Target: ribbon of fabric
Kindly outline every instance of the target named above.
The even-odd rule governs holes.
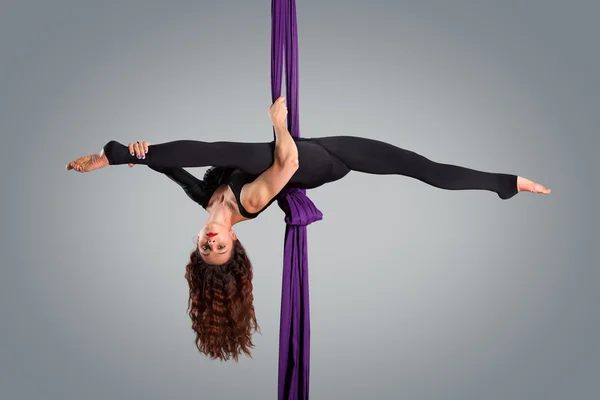
[[[307,225],[322,219],[323,215],[306,195],[306,191],[298,189],[285,189],[278,197],[277,202],[285,214],[286,230],[284,248],[280,326],[278,400],[309,400],[310,351],[310,318],[307,239]],[[285,53],[286,91],[286,102],[288,109],[288,130],[292,136],[299,137],[298,77],[298,49],[295,0],[272,0],[271,75],[271,89],[273,102],[281,95],[283,59]]]

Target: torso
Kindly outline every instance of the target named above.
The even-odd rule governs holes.
[[[276,200],[276,196],[260,210],[253,209],[247,204],[247,200],[245,197],[246,187],[258,177],[235,169],[231,170],[225,170],[221,171],[215,170],[213,177],[217,179],[219,185],[212,194],[205,210],[210,211],[211,206],[218,205],[222,206],[225,205],[231,209],[233,219],[238,222],[255,218],[267,208],[269,207],[272,202]]]
[[[232,219],[236,221],[243,221],[251,219],[241,215],[239,207],[234,194],[232,190],[228,184],[221,184],[214,192],[211,197],[206,208],[207,211],[210,212],[212,208],[216,205],[222,204],[230,208],[233,212]],[[243,197],[242,200],[243,203]]]

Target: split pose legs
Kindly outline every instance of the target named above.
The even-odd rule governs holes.
[[[331,136],[329,137],[296,139],[299,167],[289,181],[289,186],[308,189],[317,187],[342,178],[351,171],[382,175],[401,175],[417,179],[435,187],[448,190],[488,190],[497,193],[500,198],[507,199],[522,191],[549,194],[550,190],[527,179],[509,174],[484,172],[459,166],[434,162],[417,153],[397,147],[391,144],[371,139],[351,136]],[[257,177],[274,163],[274,152],[275,142],[252,143],[236,142],[209,142],[189,140],[180,140],[151,145],[145,158],[138,159],[130,154],[128,147],[115,141],[107,143],[100,154],[82,157],[70,163],[66,168],[86,172],[109,165],[132,164],[142,164],[157,168],[205,167],[210,166],[235,168]]]
[[[67,165],[67,169],[86,172],[109,165],[130,164],[143,164],[168,175],[183,186],[191,187],[195,178],[185,171],[183,167],[221,167],[237,169],[253,177],[265,180],[279,180],[277,192],[285,186],[307,189],[314,188],[340,179],[352,171],[381,175],[401,175],[417,179],[435,187],[448,190],[486,190],[494,192],[502,199],[510,198],[520,191],[548,194],[550,190],[529,180],[511,174],[484,172],[459,166],[434,162],[419,154],[381,141],[356,136],[334,136],[314,138],[292,138],[284,125],[287,114],[284,98],[280,97],[269,108],[277,140],[261,143],[239,142],[208,142],[192,140],[181,140],[152,145],[150,151],[147,147],[142,158],[136,157],[128,147],[115,141],[107,143],[100,154],[81,157]],[[273,166],[287,164],[290,159],[298,166],[292,168],[280,169],[278,174],[271,173]]]

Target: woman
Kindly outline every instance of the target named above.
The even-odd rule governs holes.
[[[271,204],[284,187],[308,189],[341,179],[351,171],[382,175],[391,174],[411,177],[436,187],[449,190],[486,190],[494,192],[502,199],[508,199],[522,191],[549,194],[550,190],[537,183],[516,175],[483,172],[452,165],[436,163],[416,153],[379,141],[358,137],[342,136],[315,138],[292,138],[285,124],[287,113],[284,97],[280,97],[268,108],[275,131],[275,141],[262,143],[210,142],[183,140],[153,145],[147,142],[136,142],[125,146],[115,141],[108,142],[100,153],[81,157],[67,165],[67,170],[88,172],[111,165],[130,164],[143,164],[165,175],[180,185],[189,197],[208,211],[208,219],[195,240],[196,246],[186,267],[186,276],[190,291],[188,310],[196,336],[196,345],[200,352],[214,359],[237,359],[242,352],[249,356],[252,345],[251,335],[258,327],[253,306],[252,283],[252,266],[232,227],[236,223],[255,218]],[[211,166],[201,181],[182,168]]]

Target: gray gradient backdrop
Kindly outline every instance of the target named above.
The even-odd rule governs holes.
[[[412,179],[351,174],[342,181],[309,192],[325,219],[309,227],[312,329],[311,393],[313,399],[517,400],[590,399],[600,397],[600,333],[598,253],[597,164],[599,102],[598,2],[586,1],[424,1],[385,1],[297,0],[300,44],[301,131],[305,137],[349,133],[384,140],[439,161],[490,171],[520,174],[553,188],[551,196],[520,194],[506,202],[489,192],[444,192]],[[63,168],[72,158],[97,151],[109,140],[159,142],[180,139],[270,141],[270,1],[3,1],[0,7],[0,117],[2,137],[2,257],[0,303],[0,395],[1,399],[273,399],[276,395],[283,224],[283,214],[275,205],[256,221],[236,227],[254,262],[256,309],[263,335],[255,335],[254,360],[244,358],[239,364],[211,361],[197,353],[186,309],[188,292],[183,270],[195,235],[207,216],[172,182],[142,166],[109,168],[90,174],[67,173]]]

